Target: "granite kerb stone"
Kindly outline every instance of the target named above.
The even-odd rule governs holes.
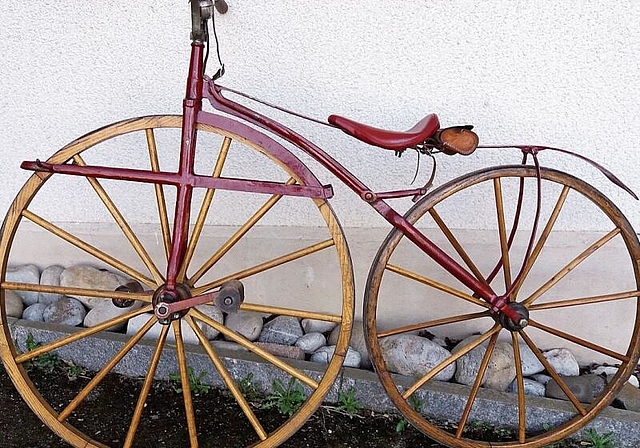
[[[381,412],[396,412],[374,372],[344,367],[342,372],[332,386],[325,402],[336,402],[339,391],[355,387],[357,397],[366,408]],[[103,332],[56,350],[60,357],[88,369],[97,370],[116,354],[128,339],[127,335]],[[267,393],[271,391],[273,379],[288,381],[288,375],[250,352],[217,349],[232,376],[239,379],[252,375],[252,382],[257,389]],[[469,388],[459,384],[438,382],[425,389],[420,389],[416,394],[423,404],[422,412],[438,420],[453,420],[466,403],[464,394]],[[594,428],[601,434],[612,432],[616,446],[623,448],[635,448],[640,446],[640,413],[611,408],[607,408],[581,431]],[[517,426],[517,395],[481,388],[470,419],[495,424],[506,424]],[[543,429],[545,425],[563,421],[573,415],[573,408],[570,402],[539,397],[527,397],[526,417],[532,426]],[[87,329],[27,321],[20,319],[9,319],[8,323],[12,334],[22,349],[29,332],[40,342],[45,343],[70,333]],[[141,377],[146,374],[149,360],[154,350],[155,341],[142,340],[123,359],[113,371],[128,376]],[[208,372],[203,381],[214,386],[223,386],[222,380],[215,370],[202,347],[186,344],[189,365],[197,372]],[[168,379],[168,374],[178,371],[174,344],[167,344],[155,375],[157,379]],[[319,380],[322,368],[310,361],[285,360],[292,366],[299,369],[315,380]],[[398,385],[409,387],[415,380],[409,377],[395,376]],[[513,421],[506,420],[510,415]]]

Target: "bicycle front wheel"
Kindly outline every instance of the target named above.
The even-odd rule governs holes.
[[[277,446],[299,429],[320,404],[338,376],[348,346],[353,310],[353,284],[350,256],[341,228],[327,200],[226,190],[195,190],[189,242],[179,276],[180,292],[187,297],[215,291],[231,279],[243,282],[245,299],[238,312],[225,313],[210,305],[194,307],[168,324],[161,324],[151,311],[152,293],[162,287],[172,240],[171,212],[176,203],[175,190],[164,186],[36,172],[14,199],[0,235],[1,312],[0,355],[18,391],[40,419],[65,440],[75,447],[132,446]],[[78,139],[54,154],[48,162],[101,165],[159,171],[176,169],[182,116],[149,116],[113,124]],[[272,151],[277,143],[263,135],[260,145],[241,135],[243,125],[233,122],[233,131],[199,123],[196,171],[210,175],[302,186],[314,176],[288,151]],[[327,331],[340,326],[340,339],[323,364],[306,361],[303,349],[293,345],[303,333],[304,318]],[[44,320],[68,326],[43,327],[23,321],[13,328],[14,299],[44,309]],[[77,390],[60,397],[54,383],[59,366],[78,372]],[[108,391],[115,385],[111,372],[139,374],[140,380],[115,399]],[[227,401],[214,407],[204,394],[211,385],[219,386],[214,393]],[[296,395],[285,410],[279,406],[283,391]],[[283,225],[299,225],[308,229],[303,235],[294,234]],[[274,405],[283,412],[275,417],[264,409]],[[78,207],[88,227],[76,223]],[[16,278],[16,272],[25,270],[36,275]],[[47,267],[47,274],[38,278],[37,271]],[[258,370],[246,369],[248,363],[261,366]],[[206,414],[208,425],[199,424]],[[231,347],[238,356],[229,356]]]
[[[640,349],[640,318],[638,314],[640,243],[626,218],[606,197],[585,182],[559,171],[542,168],[540,186],[542,205],[536,239],[530,239],[537,208],[538,181],[534,167],[510,166],[482,170],[451,181],[426,196],[407,213],[406,218],[433,239],[446,252],[500,295],[512,291],[508,299],[530,318],[527,326],[520,326],[493,314],[485,303],[416,248],[397,230],[392,231],[380,248],[369,274],[364,307],[368,345],[374,365],[388,396],[411,423],[427,435],[449,446],[464,448],[487,446],[538,448],[552,444],[584,426],[613,400],[637,365]],[[577,221],[607,229],[606,233],[564,231]],[[581,376],[596,364],[615,366],[606,379],[596,374]],[[485,204],[483,214],[471,214],[470,204]],[[562,356],[570,362],[568,370],[562,370],[556,359]],[[446,407],[436,405],[445,398],[449,400]],[[463,228],[485,229],[471,233]]]

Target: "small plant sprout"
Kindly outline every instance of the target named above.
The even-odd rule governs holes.
[[[73,381],[77,379],[86,373],[84,368],[75,364],[71,362],[68,362],[65,368],[67,377],[70,381]]]
[[[351,418],[355,416],[362,410],[363,406],[359,399],[355,397],[355,388],[351,387],[347,392],[339,391],[338,396],[338,405],[337,410],[344,413]]]
[[[203,379],[207,374],[207,372],[203,371],[196,376],[192,367],[187,367],[187,371],[189,383],[189,387],[191,391],[194,395],[203,395],[209,392],[210,385],[203,383]],[[169,378],[171,381],[181,383],[181,377],[179,373],[170,373]],[[174,386],[174,390],[178,393],[182,393],[183,391],[182,387]]]
[[[600,435],[595,429],[591,428],[586,431],[585,433],[588,445],[587,446],[591,448],[614,448],[613,435],[611,432]]]
[[[422,400],[414,395],[409,398],[408,402],[413,409],[419,412],[423,404]],[[401,433],[404,431],[409,423],[405,417],[402,417],[396,426],[396,432]]]
[[[27,366],[27,368],[35,367],[43,370],[47,372],[51,372],[61,361],[59,357],[56,353],[46,353],[32,359]],[[33,334],[30,331],[25,341],[25,344],[28,352],[36,349],[42,345],[42,343],[35,341]]]
[[[286,388],[281,381],[277,379],[273,381],[273,392],[267,396],[261,407],[265,409],[277,408],[280,413],[287,416],[292,416],[302,405],[306,398],[302,386],[298,383],[296,383],[295,378],[291,378]]]
[[[258,391],[253,383],[253,373],[248,373],[244,378],[240,379],[237,383],[239,389],[242,394],[248,401],[253,402],[257,401],[261,398],[261,394]]]

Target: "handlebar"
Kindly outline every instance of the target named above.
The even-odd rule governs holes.
[[[221,14],[225,14],[228,10],[228,3],[224,0],[191,0],[192,30],[191,39],[194,41],[204,41],[207,33],[206,28],[206,21],[212,17],[214,8]]]

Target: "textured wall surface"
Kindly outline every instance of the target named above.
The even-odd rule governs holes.
[[[381,127],[407,129],[428,112],[438,112],[443,125],[475,123],[483,142],[552,144],[577,151],[602,162],[636,190],[640,190],[638,142],[640,138],[640,1],[502,1],[494,0],[414,1],[266,1],[230,0],[229,14],[218,18],[218,33],[227,70],[224,83],[296,110],[323,118],[335,112]],[[189,11],[186,1],[158,0],[152,2],[45,0],[38,2],[5,2],[0,19],[0,168],[3,187],[0,191],[0,210],[4,212],[27,175],[17,169],[21,159],[44,158],[70,140],[104,124],[130,116],[154,113],[179,113],[189,47]],[[393,154],[359,144],[336,131],[273,114],[304,131],[378,189],[400,188],[410,183],[415,166],[415,157],[394,158]],[[597,185],[617,202],[637,229],[640,225],[640,206],[583,162],[544,153],[543,163],[567,170]],[[488,152],[470,157],[442,160],[439,181],[486,165],[519,160],[516,152]],[[346,226],[377,226],[384,223],[361,205],[346,206],[355,197],[339,189],[334,205]],[[75,204],[64,210],[69,221],[92,220]],[[595,225],[576,216],[570,229],[590,228]],[[331,177],[322,173],[319,178],[330,183]]]

